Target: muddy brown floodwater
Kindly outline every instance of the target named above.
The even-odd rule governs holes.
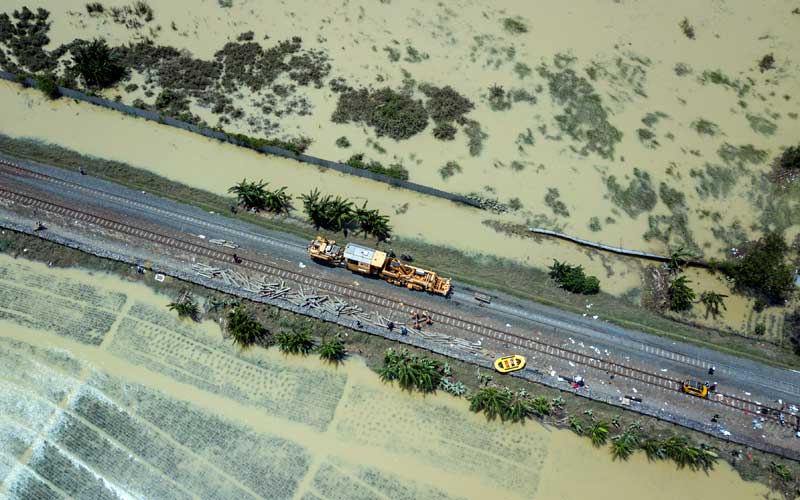
[[[87,497],[110,498],[181,498],[185,497],[331,499],[376,498],[495,498],[578,499],[764,498],[765,486],[742,481],[726,463],[707,474],[676,469],[667,463],[651,464],[639,453],[627,463],[613,463],[606,448],[596,449],[567,430],[554,430],[532,421],[524,426],[490,422],[468,411],[466,401],[442,394],[418,396],[383,383],[359,358],[352,358],[338,368],[323,364],[315,357],[285,357],[275,349],[240,351],[223,338],[218,324],[181,321],[166,310],[167,298],[140,284],[128,283],[116,277],[74,269],[49,269],[45,265],[0,255],[0,494],[13,498]]]

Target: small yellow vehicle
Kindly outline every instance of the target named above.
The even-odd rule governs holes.
[[[518,355],[512,355],[499,358],[494,361],[494,366],[497,371],[501,373],[507,373],[520,370],[524,368],[526,363],[525,357]]]
[[[702,398],[707,398],[709,390],[708,386],[701,382],[697,380],[689,378],[684,381],[682,386],[682,390],[684,393]]]

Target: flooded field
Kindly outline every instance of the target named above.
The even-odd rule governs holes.
[[[800,232],[800,196],[795,192],[776,197],[766,176],[773,158],[798,139],[798,62],[791,58],[800,48],[792,2],[674,2],[660,6],[597,0],[579,6],[526,3],[386,1],[286,4],[250,0],[204,1],[188,7],[164,0],[150,0],[151,16],[113,13],[131,2],[103,2],[103,12],[88,12],[83,1],[6,1],[5,10],[43,6],[51,12],[48,51],[75,38],[103,37],[114,47],[151,40],[154,45],[189,51],[175,56],[176,64],[136,66],[129,78],[103,95],[172,112],[253,137],[310,138],[309,154],[342,161],[357,153],[385,165],[403,165],[412,181],[454,192],[475,193],[504,202],[511,210],[503,215],[482,212],[276,158],[269,158],[76,103],[52,102],[3,82],[0,101],[7,113],[0,120],[0,133],[48,140],[90,154],[129,162],[182,182],[220,193],[242,177],[262,178],[299,196],[314,187],[372,205],[391,216],[396,234],[475,253],[498,255],[543,268],[555,255],[602,277],[602,289],[621,296],[641,287],[641,263],[615,258],[602,258],[561,243],[508,237],[483,224],[485,220],[556,229],[593,241],[663,254],[682,245],[698,256],[719,258],[766,227],[782,230],[790,241]],[[358,113],[384,87],[411,97],[407,110],[421,121],[414,130],[383,129]],[[697,310],[694,320],[751,334],[753,322],[752,301],[732,297],[720,319],[706,318]],[[234,73],[227,63],[249,55],[263,58],[267,72]],[[714,290],[730,295],[727,285],[703,272],[690,276],[697,291]],[[270,66],[271,56],[285,53],[286,66]],[[775,326],[781,312],[766,321]],[[437,109],[436,97],[448,96]]]
[[[168,299],[141,285],[98,273],[50,269],[41,264],[0,256],[0,495],[16,498],[183,498],[187,497],[328,499],[377,498],[491,498],[500,490],[505,498],[567,499],[572,498],[764,498],[765,487],[742,481],[725,463],[709,474],[678,470],[665,463],[649,464],[640,452],[625,464],[612,462],[606,449],[596,449],[570,432],[548,429],[534,422],[524,426],[493,423],[467,411],[466,402],[446,395],[414,396],[382,383],[357,357],[336,368],[321,364],[316,358],[285,357],[273,349],[242,352],[223,339],[218,324],[181,321],[166,310]]]

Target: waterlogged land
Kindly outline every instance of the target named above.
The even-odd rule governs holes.
[[[790,241],[800,230],[797,191],[776,195],[767,177],[772,159],[798,139],[800,104],[793,94],[798,85],[796,16],[792,2],[671,3],[658,6],[597,0],[582,6],[461,2],[432,5],[428,2],[350,2],[341,6],[209,0],[189,8],[178,3],[152,0],[152,14],[112,13],[129,2],[103,2],[104,10],[88,12],[83,2],[11,1],[6,9],[43,6],[51,11],[48,52],[76,38],[105,37],[112,46],[139,45],[125,53],[131,76],[103,95],[255,137],[310,138],[309,153],[341,161],[357,153],[386,166],[401,165],[415,182],[496,199],[510,207],[504,215],[483,213],[278,159],[268,159],[148,124],[141,124],[78,104],[52,104],[4,85],[0,98],[8,112],[0,125],[5,134],[45,139],[96,155],[131,162],[171,178],[220,193],[241,177],[263,178],[298,195],[314,187],[372,205],[391,215],[395,233],[472,252],[503,256],[543,268],[555,256],[583,266],[601,278],[603,290],[637,299],[642,284],[641,264],[584,252],[564,244],[509,237],[482,223],[488,219],[518,228],[532,225],[557,229],[591,240],[664,254],[681,244],[698,256],[719,258],[768,226],[782,231]],[[751,300],[731,296],[720,319],[705,318],[701,309],[691,319],[749,334],[759,322],[768,325],[768,336],[781,337],[782,310],[754,313]],[[408,96],[406,125],[399,128],[369,118],[380,88]],[[731,295],[727,283],[703,273],[689,273],[695,288]],[[259,60],[261,69],[241,70],[243,62]],[[6,43],[7,60],[23,64],[11,51]],[[758,65],[769,54],[773,63]]]
[[[650,464],[638,454],[626,464],[612,463],[606,449],[596,449],[567,431],[550,430],[532,421],[525,426],[500,424],[468,412],[464,401],[443,395],[419,397],[384,384],[356,358],[335,369],[314,359],[286,358],[273,349],[242,352],[231,346],[215,323],[195,324],[178,320],[166,310],[167,299],[142,286],[103,274],[57,269],[1,255],[0,270],[0,494],[14,498],[186,498],[191,497],[328,499],[361,498],[489,498],[502,489],[504,498],[764,498],[765,487],[741,481],[725,463],[709,474],[678,471],[664,463]]]

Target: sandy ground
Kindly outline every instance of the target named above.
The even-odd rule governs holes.
[[[217,324],[196,325],[177,320],[166,311],[167,299],[142,286],[97,273],[50,269],[42,265],[0,256],[1,328],[0,435],[5,450],[0,456],[0,491],[13,496],[48,490],[74,496],[93,494],[129,498],[145,496],[219,496],[293,498],[487,498],[502,489],[506,498],[718,498],[764,498],[765,487],[743,482],[724,464],[709,475],[676,470],[667,464],[648,464],[640,454],[623,466],[611,462],[606,449],[595,449],[569,432],[547,429],[534,422],[522,427],[492,423],[466,411],[465,402],[443,395],[421,397],[404,393],[384,384],[356,358],[337,369],[323,365],[313,358],[287,358],[272,350],[237,351],[223,339]]]
[[[408,212],[391,216],[397,236],[420,238],[470,252],[505,256],[543,268],[554,256],[582,265],[603,279],[603,289],[619,295],[641,287],[639,263],[614,259],[602,260],[558,242],[536,242],[503,236],[480,224],[482,219],[555,227],[590,240],[660,253],[690,237],[698,252],[721,258],[738,236],[749,236],[763,224],[777,224],[792,239],[798,232],[796,199],[771,208],[789,221],[763,215],[768,206],[763,179],[770,161],[797,138],[799,104],[793,94],[798,85],[796,15],[791,14],[793,2],[634,2],[586,1],[579,6],[521,2],[483,3],[464,1],[433,6],[425,2],[350,2],[336,7],[323,2],[289,3],[234,0],[230,9],[208,0],[193,5],[151,0],[156,19],[141,29],[129,29],[101,16],[87,16],[82,1],[40,2],[52,12],[51,47],[80,37],[103,36],[116,45],[151,37],[156,43],[188,49],[197,58],[210,59],[220,47],[250,29],[264,46],[298,35],[307,47],[325,50],[331,59],[331,77],[342,77],[353,85],[401,87],[409,77],[419,83],[451,85],[477,105],[467,116],[479,122],[488,135],[480,155],[470,156],[462,129],[451,143],[435,140],[428,129],[402,143],[379,136],[361,125],[329,122],[338,97],[328,89],[301,88],[298,92],[313,105],[311,114],[281,116],[278,135],[306,135],[315,139],[309,153],[339,160],[359,151],[386,164],[399,161],[409,170],[413,181],[457,192],[477,191],[504,201],[519,198],[524,208],[503,216],[494,216],[306,167],[281,159],[265,159],[224,146],[74,104],[49,104],[4,84],[1,101],[8,112],[0,127],[4,134],[41,138],[101,156],[128,161],[183,182],[219,192],[243,177],[261,177],[298,195],[314,187],[372,204],[390,215],[409,202]],[[574,58],[571,67],[593,87],[611,124],[623,134],[611,157],[576,152],[583,144],[560,132],[555,117],[565,112],[563,104],[554,99],[539,68],[554,70],[558,54]],[[675,224],[665,241],[643,236],[658,218],[675,215],[659,194],[652,208],[630,216],[606,187],[611,175],[624,190],[634,178],[634,168],[648,174],[654,195],[662,183],[684,195],[686,224]],[[764,319],[773,335],[780,336],[780,313],[753,314],[751,300],[730,296],[725,314],[716,320],[696,311],[692,320],[748,333]],[[536,95],[536,103],[516,102],[507,111],[493,111],[487,102],[488,87],[495,84]],[[719,153],[727,146],[751,145],[765,154],[752,163],[728,159]],[[689,273],[696,288],[730,294],[727,284],[704,273]],[[251,95],[245,90],[231,95],[250,117],[258,115]],[[503,29],[503,19],[517,16],[529,28],[526,33],[511,33]],[[126,94],[122,85],[105,93],[129,103],[144,96],[141,89]],[[557,215],[544,200],[553,188],[569,214]],[[457,161],[464,171],[445,180],[437,172],[448,161]],[[718,124],[716,135],[700,134],[691,125],[701,119]],[[776,69],[760,72],[756,62],[769,52],[775,55]],[[696,39],[686,38],[677,24],[685,17],[695,27]],[[774,130],[759,133],[751,124],[756,117],[774,124]],[[244,119],[225,128],[259,135]],[[703,74],[719,69],[729,83],[713,83]],[[216,116],[195,104],[191,109],[213,125]],[[346,135],[353,147],[342,151],[334,141]],[[640,130],[650,131],[658,145],[639,139]],[[665,114],[650,126],[641,121],[654,112]],[[417,62],[408,56],[408,47],[427,55]],[[520,143],[519,136],[531,130],[533,144]],[[392,62],[386,48],[400,51],[402,59]],[[681,76],[674,70],[680,62],[692,71]],[[6,11],[31,2],[8,1]],[[670,221],[661,221],[656,227],[669,233]],[[518,65],[526,65],[532,73],[522,76]],[[712,179],[710,171],[721,173],[723,182]],[[136,73],[131,81],[141,84],[144,76]],[[595,216],[601,229],[589,229]],[[97,133],[110,139],[98,145]],[[126,2],[104,2],[108,8]]]

